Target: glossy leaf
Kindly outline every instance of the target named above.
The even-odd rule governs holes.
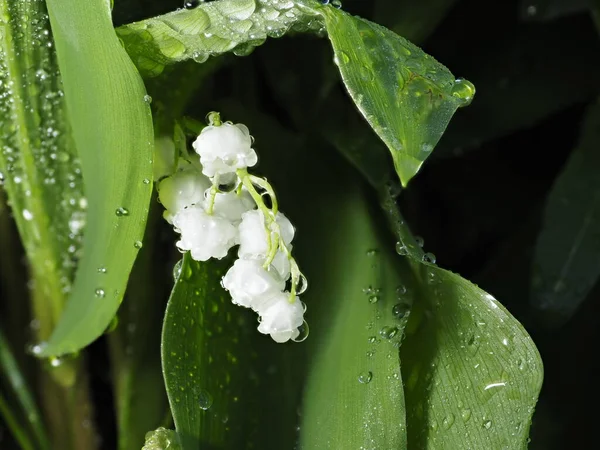
[[[298,7],[299,1],[249,0],[224,0],[215,2],[206,2],[193,9],[183,9],[160,16],[120,27],[117,31],[127,50],[141,72],[153,75],[161,73],[165,65],[189,59],[202,63],[210,56],[215,56],[231,51],[238,55],[247,55],[257,46],[261,45],[269,37],[280,37],[293,27],[300,30],[321,28],[320,22],[314,19],[315,14],[308,9]]]
[[[333,46],[344,83],[358,108],[375,131],[388,147],[392,154],[396,170],[403,185],[407,184],[418,171],[437,143],[457,108],[470,102],[474,94],[474,86],[466,80],[456,80],[447,69],[417,47],[383,27],[363,19],[351,16],[336,8],[321,8],[329,38]]]
[[[523,449],[527,447],[531,418],[541,388],[543,371],[540,357],[531,339],[518,321],[513,317],[491,296],[458,275],[434,266],[413,262],[413,273],[418,283],[414,285],[415,302],[407,327],[406,338],[400,350],[405,384],[409,448],[429,449],[486,448]]]
[[[84,254],[79,263],[75,281],[67,306],[53,335],[41,353],[45,356],[74,352],[87,345],[103,333],[114,316],[122,299],[128,278],[143,236],[152,186],[152,127],[149,107],[141,79],[119,42],[113,30],[107,1],[103,0],[78,1],[74,0],[49,0],[48,5],[73,136],[81,159],[85,190],[88,202],[87,223],[84,238]]]
[[[309,372],[305,388],[300,436],[302,448],[309,450],[326,448],[339,449],[406,449],[406,428],[404,398],[398,351],[410,307],[410,298],[405,296],[399,257],[381,239],[381,230],[375,225],[373,211],[369,210],[367,200],[356,187],[346,184],[346,192],[335,191],[337,195],[325,196],[324,203],[330,205],[329,213],[317,215],[323,222],[320,230],[330,230],[336,234],[323,242],[323,249],[314,249],[317,253],[311,281],[312,288],[306,295],[313,331],[306,342],[302,344],[310,347]]]
[[[597,258],[600,252],[600,158],[598,147],[600,143],[600,104],[596,103],[589,110],[583,126],[580,142],[569,158],[548,196],[544,214],[543,227],[536,244],[533,263],[532,303],[536,309],[547,315],[547,319],[555,324],[563,323],[571,317],[600,278],[600,265]]]
[[[231,263],[227,260],[216,262],[200,263],[193,261],[187,253],[175,269],[176,282],[168,304],[164,320],[162,339],[162,355],[163,373],[175,426],[184,450],[195,450],[199,448],[238,448],[245,439],[239,429],[247,419],[249,396],[244,386],[251,382],[247,372],[250,355],[247,348],[248,335],[257,333],[253,326],[255,318],[244,314],[244,310],[232,303],[229,295],[218,283]]]
[[[33,308],[39,319],[38,337],[46,340],[59,318],[71,286],[76,260],[80,256],[82,226],[85,220],[83,189],[80,165],[70,132],[52,39],[49,33],[48,17],[43,2],[37,1],[9,2],[3,1],[0,5],[0,74],[0,140],[2,147],[0,154],[0,181],[8,195],[16,224],[29,261],[36,287],[33,291]]]

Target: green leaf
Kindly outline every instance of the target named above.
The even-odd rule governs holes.
[[[81,250],[81,227],[85,219],[83,188],[80,166],[66,116],[64,100],[52,40],[48,32],[49,25],[44,3],[35,1],[4,2],[0,3],[0,94],[3,100],[0,104],[0,180],[8,195],[16,224],[29,261],[35,288],[32,292],[34,312],[39,321],[38,338],[46,339],[57,322],[66,301],[66,293],[70,290],[76,262]]]
[[[187,253],[175,269],[176,282],[165,313],[162,337],[162,355],[163,373],[175,426],[184,450],[203,448],[240,448],[245,441],[240,429],[247,423],[251,397],[245,385],[251,382],[247,372],[251,354],[248,350],[248,337],[257,333],[254,326],[255,317],[232,303],[229,295],[220,285],[219,281],[231,263],[228,259],[203,263],[194,262]]]
[[[527,447],[530,422],[541,387],[543,376],[542,362],[534,343],[518,321],[491,296],[460,276],[427,262],[428,256],[417,246],[407,225],[397,209],[393,197],[386,195],[383,205],[391,225],[399,241],[398,250],[406,255],[413,272],[407,275],[411,281],[408,294],[414,299],[412,312],[406,327],[406,337],[400,351],[406,399],[408,435],[408,448],[430,449],[487,448],[523,449]]]
[[[6,380],[19,406],[18,410],[21,417],[26,418],[27,428],[19,426],[16,412],[17,408],[0,405],[0,410],[6,421],[10,424],[15,423],[10,427],[17,438],[21,441],[21,445],[25,448],[34,448],[33,444],[25,445],[24,442],[29,440],[28,434],[35,439],[35,448],[42,450],[49,449],[50,445],[45,428],[42,422],[41,417],[27,382],[20,369],[8,343],[1,329],[0,332],[0,373]],[[24,428],[23,432],[15,432],[20,428]],[[5,416],[9,414],[13,419]],[[0,398],[0,403],[4,403]]]
[[[311,249],[316,253],[311,271],[311,287],[306,296],[313,331],[304,345],[310,347],[309,373],[305,388],[300,436],[302,448],[309,450],[326,448],[339,449],[406,449],[406,427],[404,398],[398,350],[410,308],[410,298],[405,297],[400,268],[402,262],[381,238],[382,232],[374,223],[375,214],[369,208],[365,197],[355,185],[345,182],[346,192],[340,189],[320,200],[329,207],[317,216],[322,230],[331,230],[328,240],[323,238],[323,245]]]
[[[547,319],[555,324],[562,323],[570,318],[585,299],[600,277],[600,266],[597,261],[600,250],[600,157],[598,146],[600,142],[600,103],[595,103],[589,110],[584,124],[579,144],[570,157],[554,184],[548,196],[543,221],[543,227],[536,244],[533,263],[534,267],[532,291],[532,302],[535,308],[547,315]]]
[[[77,351],[87,345],[103,333],[114,316],[122,299],[129,275],[143,236],[152,186],[152,159],[153,142],[151,116],[141,79],[119,42],[112,27],[108,3],[104,0],[93,0],[82,2],[75,0],[49,0],[48,5],[69,116],[74,138],[81,159],[85,192],[88,200],[87,223],[84,238],[84,254],[79,263],[75,281],[67,306],[51,338],[41,353],[44,357]]]
[[[336,60],[346,87],[360,111],[392,153],[396,170],[404,187],[418,171],[437,143],[457,108],[470,102],[474,94],[474,86],[466,80],[456,80],[447,69],[414,45],[377,24],[355,17],[335,8],[321,8],[328,34],[336,55]]]
[[[406,395],[409,448],[430,449],[484,448],[503,449],[527,449],[530,421],[541,388],[543,371],[540,357],[531,339],[518,321],[513,317],[491,296],[458,275],[435,266],[413,262],[415,303],[407,327],[406,338],[400,351]]]
[[[203,3],[191,10],[183,9],[157,17],[119,27],[117,31],[128,52],[141,72],[150,75],[159,75],[166,65],[189,59],[202,63],[209,57],[232,51],[236,55],[247,55],[257,46],[262,45],[268,36],[277,38],[282,36],[293,27],[297,30],[321,29],[320,20],[315,20],[315,13],[307,8],[301,8],[303,2],[288,0],[279,1],[269,0],[224,0],[220,1]]]

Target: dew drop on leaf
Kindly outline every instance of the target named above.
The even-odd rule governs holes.
[[[198,402],[201,409],[206,410],[207,410],[212,406],[213,402],[213,398],[211,394],[207,391],[203,389],[204,390],[201,390],[198,398]]]
[[[101,298],[105,297],[105,293],[104,289],[101,288],[97,288],[95,291],[95,295],[97,298]]]
[[[363,384],[367,384],[371,382],[373,375],[371,371],[367,371],[361,373],[358,378],[358,381]]]

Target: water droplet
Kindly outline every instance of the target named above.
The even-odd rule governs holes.
[[[295,342],[302,342],[307,339],[307,338],[309,334],[309,327],[306,321],[303,321],[303,324],[298,328],[299,334],[298,336],[292,339]]]
[[[371,371],[365,371],[367,372],[362,372],[358,377],[358,381],[363,384],[367,384],[371,382],[373,375]]]
[[[407,303],[398,303],[392,307],[392,313],[395,318],[400,319],[404,318],[409,312],[410,310],[410,305]]]
[[[395,326],[386,326],[382,328],[381,329],[379,333],[382,338],[387,339],[391,339],[397,334],[398,330]]]
[[[406,293],[407,292],[407,288],[403,285],[399,285],[396,289],[396,292],[399,297]]]
[[[55,368],[60,366],[63,364],[63,360],[61,358],[57,357],[51,357],[49,360],[51,367]]]
[[[415,238],[414,239],[418,246],[422,248],[424,247],[425,241],[421,236],[415,236]]]
[[[192,59],[197,63],[203,63],[207,61],[209,57],[209,54],[204,52],[198,51],[194,51],[192,54]]]
[[[376,343],[378,342],[378,338],[375,336],[372,336],[368,337],[368,342],[371,343]]]
[[[187,9],[193,9],[199,6],[201,2],[199,1],[201,0],[189,0],[184,2],[184,8]]]
[[[143,180],[143,184],[147,185],[150,184],[150,180],[148,178],[144,178]]]
[[[134,242],[134,247],[137,249],[141,249],[143,245],[142,243],[143,242],[138,240]]]
[[[493,425],[492,420],[484,420],[483,425],[482,423],[483,428],[487,429],[487,430],[491,429],[492,425]]]
[[[340,9],[342,7],[342,3],[341,0],[332,0],[331,3],[331,5],[338,9]]]
[[[472,413],[470,409],[468,408],[464,408],[466,409],[462,409],[461,413],[461,417],[462,419],[465,423],[469,421],[471,417]]]
[[[308,288],[308,282],[306,278],[303,274],[300,274],[297,285],[296,286],[296,294],[299,295],[303,294]]]
[[[436,256],[432,253],[428,252],[430,253],[424,253],[422,257],[422,261],[425,263],[434,264],[436,263]]]
[[[396,251],[398,254],[399,255],[404,256],[408,255],[408,249],[404,244],[403,242],[399,241],[396,244]]]
[[[445,430],[449,430],[451,428],[455,421],[455,417],[454,414],[450,413],[449,415],[444,418],[442,422],[442,426]]]
[[[469,105],[472,101],[475,94],[475,89],[474,85],[470,82],[466,80],[458,77],[455,81],[451,92],[453,96],[459,99],[461,107]]]
[[[173,278],[175,282],[178,280],[181,273],[183,260],[180,260],[174,265],[173,270]]]
[[[115,214],[119,217],[128,216],[129,214],[129,210],[123,207],[120,207],[116,209]]]
[[[379,296],[375,295],[370,295],[368,299],[369,303],[373,304],[378,302],[379,300]]]
[[[107,271],[106,267],[99,267],[97,271],[100,273],[104,273],[103,274],[107,273]]]
[[[25,209],[23,209],[22,213],[23,217],[26,221],[30,221],[33,219],[33,215],[29,210]]]
[[[207,391],[203,389],[200,393],[198,397],[198,401],[199,405],[202,410],[207,410],[212,406],[213,402],[213,398],[211,394]]]
[[[101,298],[105,297],[105,293],[104,289],[101,288],[97,288],[95,291],[95,295],[97,298]]]
[[[148,103],[149,105],[152,101],[152,97],[150,95],[146,94],[143,98],[144,102]]]
[[[378,250],[376,249],[369,249],[367,252],[367,256],[372,257],[376,256],[378,252]]]

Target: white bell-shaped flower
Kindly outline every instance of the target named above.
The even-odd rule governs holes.
[[[285,283],[278,276],[264,269],[260,261],[256,260],[246,260],[238,259],[223,278],[222,283],[223,287],[229,291],[232,297],[233,303],[256,310],[261,309],[264,304],[271,298],[279,293],[284,289]]]
[[[240,244],[238,256],[243,259],[256,259],[263,260],[267,257],[268,249],[267,232],[263,212],[259,210],[254,210],[242,214],[242,221],[239,226],[239,240]],[[280,228],[281,237],[290,251],[292,247],[291,244],[294,236],[294,227],[283,213],[278,213],[276,217],[276,221]],[[271,265],[279,272],[282,279],[287,279],[290,269],[290,263],[288,258],[284,252],[278,251]],[[273,234],[273,245],[278,245],[276,243]]]
[[[251,147],[252,143],[247,127],[240,124],[236,125],[228,123],[224,123],[219,126],[208,126],[204,128],[193,144],[194,151],[199,154],[201,163],[203,167],[203,173],[207,176],[212,178],[216,175],[225,174],[234,172],[238,169],[250,167],[254,166],[258,160],[256,153]]]
[[[205,261],[211,258],[215,258],[220,259],[226,256],[228,251],[236,242],[237,229],[227,219],[214,215],[208,215],[204,210],[202,205],[194,205],[178,212],[173,219],[173,224],[178,232],[181,233],[181,238],[176,244],[181,250],[190,251],[193,259],[197,261]]]
[[[227,193],[217,193],[215,199],[213,213],[226,219],[236,225],[240,223],[242,219],[242,215],[246,212],[256,208],[256,204],[249,193],[246,189],[242,189],[239,195],[235,191]],[[208,198],[210,194],[210,187],[205,193],[205,197]]]
[[[297,296],[292,304],[290,301],[289,293],[285,292],[281,292],[269,300],[258,312],[261,317],[261,321],[257,331],[264,334],[269,334],[277,342],[284,342],[299,335],[298,328],[303,324],[304,307]]]
[[[194,169],[176,172],[171,176],[161,180],[158,186],[159,201],[162,203],[166,210],[162,215],[169,223],[173,223],[173,218],[177,213],[185,208],[195,204],[202,203],[204,199],[204,192],[211,184],[210,180]]]

